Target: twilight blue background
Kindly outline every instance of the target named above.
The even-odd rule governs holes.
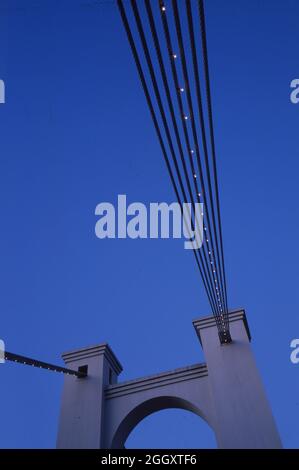
[[[6,105],[0,105],[1,142],[0,202],[1,224],[1,318],[0,337],[4,339],[8,350],[57,363],[62,351],[108,340],[124,367],[122,380],[174,368],[204,360],[191,323],[193,318],[210,312],[192,254],[183,249],[181,240],[99,240],[94,236],[95,206],[102,201],[115,201],[118,194],[127,194],[129,202],[174,201],[174,196],[117,9],[114,1],[75,0],[0,0],[0,78],[6,82]],[[290,341],[299,335],[298,264],[299,260],[298,187],[299,154],[298,147],[299,106],[290,103],[290,81],[299,77],[298,52],[299,1],[295,0],[210,0],[206,7],[226,259],[230,307],[246,307],[253,340],[252,344],[285,447],[299,447],[299,367],[290,363]],[[57,374],[8,363],[0,366],[1,447],[54,447],[56,434],[62,378]],[[134,430],[127,445],[149,447],[202,447],[214,445],[212,433],[199,418],[185,411],[163,411],[148,418]]]

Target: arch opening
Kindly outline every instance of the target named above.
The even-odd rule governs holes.
[[[188,411],[200,417],[211,429],[211,426],[207,419],[199,408],[190,402],[179,397],[169,396],[163,396],[150,399],[143,402],[130,411],[124,419],[123,419],[115,433],[112,443],[112,448],[124,448],[127,440],[129,436],[142,420],[160,411],[174,409]]]

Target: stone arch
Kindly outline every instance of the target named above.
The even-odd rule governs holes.
[[[180,408],[197,414],[207,422],[215,433],[218,447],[226,449],[240,449],[281,448],[282,444],[264,390],[250,345],[250,334],[245,313],[242,309],[229,312],[230,329],[233,341],[225,346],[220,345],[217,326],[214,316],[194,320],[193,324],[205,354],[206,363],[196,364],[136,379],[118,383],[117,378],[123,368],[107,343],[76,350],[64,354],[63,358],[68,368],[75,370],[82,366],[88,367],[88,376],[82,380],[69,375],[65,376],[57,448],[86,449],[121,447],[132,429],[144,418],[154,412],[169,408]]]
[[[196,405],[185,399],[175,396],[159,396],[157,397],[148,399],[144,401],[131,410],[120,423],[113,437],[111,447],[112,449],[123,448],[128,437],[134,428],[146,417],[156,412],[167,409],[181,409],[192,412],[202,418],[211,428],[211,425],[204,414]]]

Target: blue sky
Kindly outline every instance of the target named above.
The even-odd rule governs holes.
[[[203,356],[191,322],[193,318],[211,313],[192,254],[183,249],[181,240],[98,240],[94,234],[96,204],[103,201],[115,202],[118,194],[126,194],[130,202],[174,201],[174,196],[115,2],[88,0],[2,0],[0,7],[0,77],[6,83],[6,103],[0,106],[1,140],[0,204],[1,216],[1,337],[11,351],[59,364],[62,351],[108,340],[124,367],[121,379],[133,378],[202,361]],[[298,185],[299,156],[298,143],[299,106],[290,102],[290,81],[299,77],[297,50],[299,5],[297,0],[228,0],[210,0],[206,8],[227,275],[230,308],[245,307],[253,339],[252,344],[284,445],[299,448],[299,366],[290,363],[290,341],[299,336],[298,264],[299,260]],[[0,366],[1,392],[0,447],[55,447],[62,378],[58,375],[12,364]],[[186,412],[176,410],[162,412],[148,418],[135,429],[127,444],[132,447],[202,447],[214,445],[212,433],[199,418]]]

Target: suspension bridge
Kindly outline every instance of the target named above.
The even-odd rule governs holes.
[[[185,202],[204,204],[204,225],[202,247],[193,253],[212,313],[211,317],[195,320],[194,325],[206,357],[207,364],[196,365],[127,383],[117,384],[117,377],[121,370],[120,364],[107,344],[68,353],[62,357],[68,367],[62,367],[6,351],[5,360],[66,375],[57,447],[122,447],[129,432],[145,415],[157,410],[173,406],[188,409],[202,416],[215,430],[219,447],[281,447],[280,439],[252,357],[249,328],[244,311],[229,310],[222,221],[216,146],[205,12],[203,0],[156,0],[128,1],[116,0],[115,5],[118,9],[128,43],[130,47],[155,132],[176,198],[182,209]],[[78,414],[81,418],[81,425],[74,419]],[[226,407],[220,401],[225,395]],[[96,392],[92,391],[92,384],[96,384]],[[229,426],[233,432],[226,433]]]

